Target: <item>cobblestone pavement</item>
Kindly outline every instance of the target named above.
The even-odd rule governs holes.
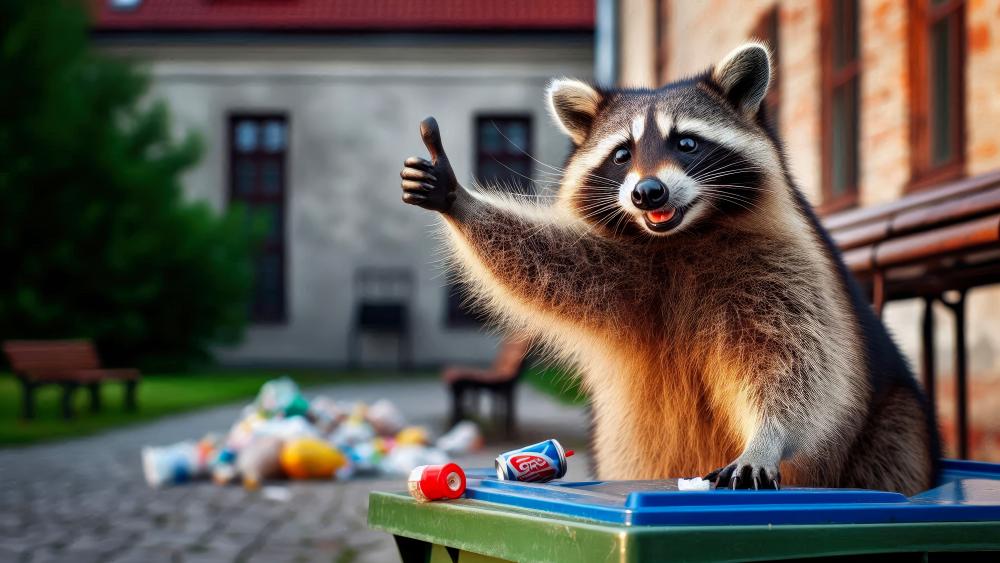
[[[142,478],[139,449],[143,445],[161,445],[202,436],[207,431],[225,431],[236,417],[241,405],[231,405],[173,417],[87,438],[23,448],[0,449],[0,562],[190,562],[225,562],[399,561],[391,536],[366,528],[367,494],[374,489],[401,490],[402,480],[358,480],[347,482],[275,482],[254,493],[237,486],[218,487],[208,483],[197,483],[156,490],[147,487]],[[309,394],[322,393],[339,399],[372,401],[383,396],[396,402],[411,420],[440,431],[447,402],[444,390],[436,380],[309,389]],[[517,401],[522,443],[548,436],[559,436],[571,448],[585,445],[586,418],[581,410],[558,405],[523,385]],[[457,460],[467,467],[491,464],[492,456],[511,444],[495,444],[480,453]],[[587,461],[576,456],[568,478],[586,479]]]

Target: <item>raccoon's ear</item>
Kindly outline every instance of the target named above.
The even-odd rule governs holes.
[[[547,96],[549,108],[558,126],[570,137],[574,144],[578,145],[582,143],[587,136],[602,100],[602,96],[595,88],[578,80],[562,78],[552,80],[547,89]]]
[[[732,51],[712,69],[711,78],[720,88],[735,108],[748,115],[755,115],[768,90],[771,77],[771,55],[767,46],[759,42],[748,42]]]

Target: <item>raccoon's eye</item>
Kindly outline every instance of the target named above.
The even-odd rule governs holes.
[[[679,140],[677,145],[679,150],[682,152],[692,152],[697,149],[697,142],[693,139],[689,137],[684,137]]]
[[[614,154],[613,158],[613,162],[618,165],[621,165],[627,162],[631,159],[631,152],[626,148],[619,148]]]

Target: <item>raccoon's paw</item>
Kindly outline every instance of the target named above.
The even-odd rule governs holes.
[[[432,116],[420,123],[421,136],[431,156],[431,160],[418,157],[410,157],[404,161],[404,167],[400,174],[402,180],[401,185],[403,192],[402,200],[406,203],[442,213],[448,212],[455,200],[458,183],[442,144],[436,120]]]
[[[716,483],[716,488],[748,489],[761,490],[771,489],[776,490],[780,489],[781,476],[777,464],[761,463],[750,460],[745,460],[741,458],[725,466],[711,472],[703,478]]]

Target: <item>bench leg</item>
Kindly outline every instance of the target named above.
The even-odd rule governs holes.
[[[22,418],[26,420],[34,419],[35,415],[35,385],[26,381],[22,381],[22,394],[23,398],[22,403]]]
[[[452,395],[452,410],[450,426],[453,426],[464,418],[463,397],[464,393],[463,392],[464,386],[457,384],[452,384],[450,387]]]
[[[512,385],[508,385],[505,390],[506,397],[506,404],[505,437],[509,439],[513,437],[516,433],[515,420],[516,411],[515,406],[515,387]]]
[[[488,388],[486,389],[489,399],[489,407],[490,427],[493,432],[497,432],[501,426],[501,416],[500,418],[502,397],[499,391],[495,388]]]
[[[67,384],[63,384],[63,392],[61,404],[62,415],[64,419],[72,419],[74,415],[73,398],[78,384],[69,383]]]
[[[91,383],[87,385],[90,397],[90,408],[91,412],[96,413],[100,412],[102,405],[101,406],[100,383]]]
[[[124,382],[124,407],[126,411],[133,412],[137,410],[136,389],[137,389],[138,381],[133,380]]]

